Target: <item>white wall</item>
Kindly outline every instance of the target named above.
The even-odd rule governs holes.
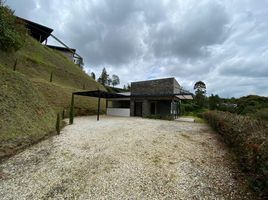
[[[128,108],[107,108],[107,115],[114,116],[122,116],[129,117],[130,115],[130,109]]]

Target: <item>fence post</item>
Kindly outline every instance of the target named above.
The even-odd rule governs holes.
[[[52,82],[53,78],[53,72],[51,72],[50,77],[50,82]]]
[[[57,134],[60,134],[60,115],[58,112],[57,115],[56,128]]]
[[[17,61],[17,57],[16,59],[13,67],[13,71],[16,71]]]
[[[73,124],[74,112],[74,95],[72,92],[71,102],[70,109],[69,124]]]

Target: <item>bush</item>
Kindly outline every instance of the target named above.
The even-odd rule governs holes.
[[[25,41],[26,28],[25,28],[24,24],[13,15],[13,11],[11,10],[7,7],[3,5],[0,0],[0,50],[5,51],[11,51],[20,49],[23,45]]]
[[[267,182],[268,178],[268,127],[266,123],[262,121],[256,120],[249,117],[245,116],[238,115],[226,112],[214,111],[204,112],[203,116],[209,123],[219,134],[223,136],[225,142],[230,145],[238,157],[243,171],[247,174],[252,187],[256,191],[262,196],[268,195],[267,187],[268,188]]]

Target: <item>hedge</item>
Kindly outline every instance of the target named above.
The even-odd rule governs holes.
[[[246,116],[243,116],[226,112],[216,111],[209,111],[204,113],[203,112],[203,117],[223,138],[226,143],[233,149],[236,154],[238,158],[243,171],[245,172],[252,187],[261,197],[267,197],[268,193],[268,126],[267,122],[256,120]]]

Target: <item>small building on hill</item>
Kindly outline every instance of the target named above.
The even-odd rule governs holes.
[[[172,116],[177,117],[180,113],[180,108],[181,100],[186,99],[194,99],[191,93],[183,89],[176,80],[175,78],[166,78],[164,79],[160,79],[144,81],[134,82],[131,83],[131,91],[127,93],[118,93],[122,96],[119,98],[115,98],[107,99],[107,115],[120,116],[137,116],[146,117],[154,115],[163,116]],[[122,97],[123,94],[126,97]]]
[[[76,58],[75,60],[75,55],[76,49],[70,48],[61,47],[59,46],[48,45],[46,46],[57,51],[61,53],[65,56],[70,60],[74,62],[75,62]]]

